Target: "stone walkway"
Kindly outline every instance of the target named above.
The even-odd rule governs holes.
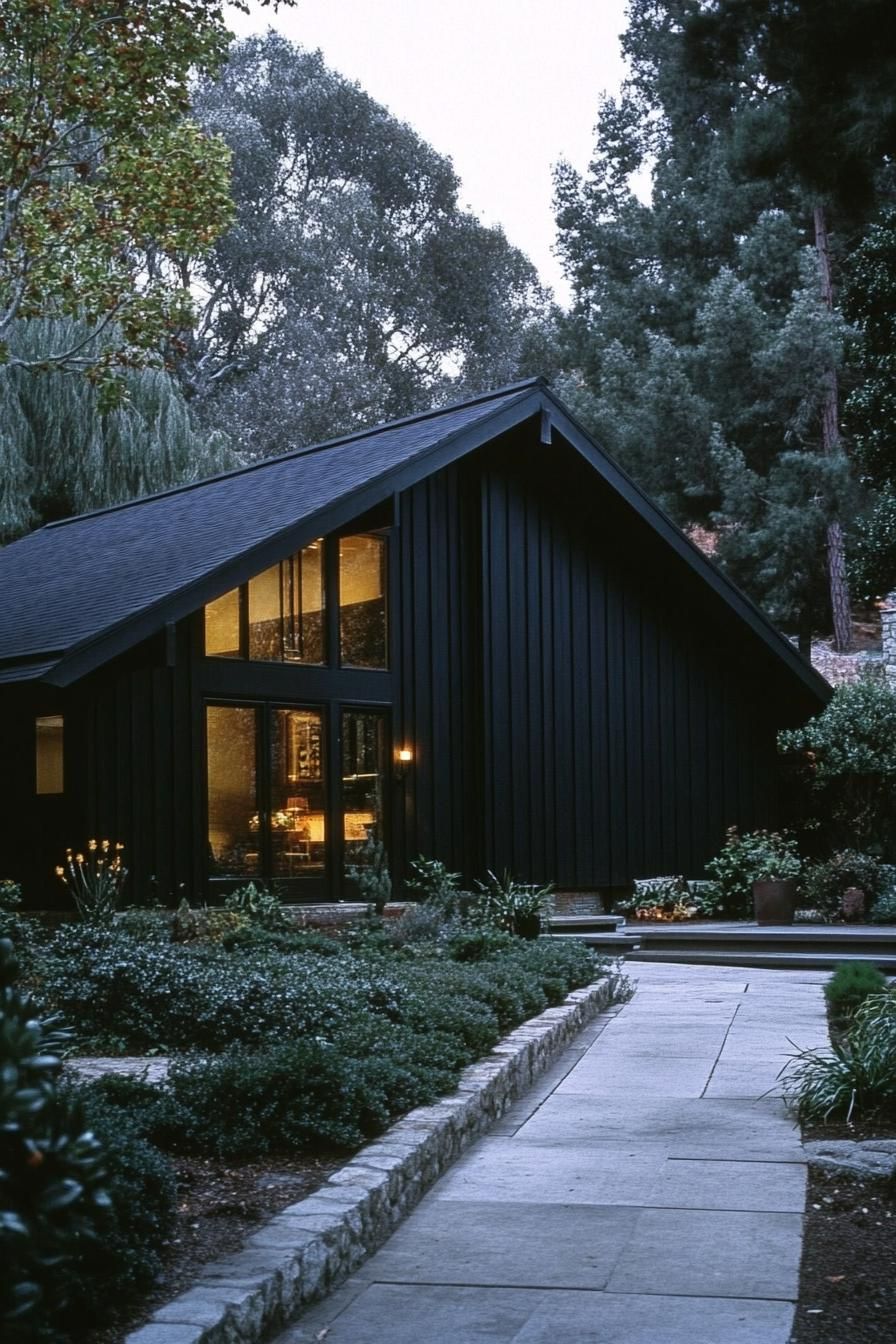
[[[794,1047],[818,1046],[827,1040],[822,994],[824,974],[647,964],[629,967],[640,985],[632,1002],[597,1019],[542,1081],[441,1179],[384,1247],[345,1284],[281,1335],[277,1344],[485,1344],[788,1344],[798,1281],[806,1171],[798,1132],[775,1095],[777,1074]]]

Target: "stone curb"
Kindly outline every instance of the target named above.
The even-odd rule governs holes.
[[[456,1092],[429,1106],[414,1109],[352,1159],[311,1196],[287,1208],[247,1240],[240,1251],[204,1266],[192,1288],[154,1313],[148,1323],[126,1337],[125,1344],[256,1344],[274,1329],[286,1327],[304,1306],[326,1295],[379,1247],[443,1172],[523,1094],[586,1025],[614,1000],[618,976],[611,975],[569,995],[563,1003],[523,1023],[496,1046],[489,1056],[463,1070]]]

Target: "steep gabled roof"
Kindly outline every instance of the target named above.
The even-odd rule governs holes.
[[[246,468],[47,526],[0,551],[0,681],[37,680],[63,687],[250,576],[308,540],[340,526],[396,493],[535,415],[560,432],[597,472],[772,650],[819,700],[827,697],[830,688],[760,613],[593,441],[539,379],[516,384],[458,404],[268,459]]]

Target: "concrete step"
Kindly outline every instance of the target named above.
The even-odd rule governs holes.
[[[888,975],[896,974],[896,951],[873,951],[838,948],[802,950],[793,949],[776,951],[767,949],[742,950],[720,947],[709,950],[685,946],[656,948],[644,944],[628,953],[630,960],[696,965],[700,964],[778,969],[813,969],[832,970],[836,965],[849,961],[871,962]]]
[[[627,955],[639,946],[639,940],[636,935],[607,932],[590,932],[564,933],[552,931],[552,937],[556,939],[574,940],[583,943],[597,951],[606,951],[615,955]]]
[[[612,914],[578,914],[572,915],[556,914],[551,916],[549,923],[552,930],[561,933],[596,932],[617,932],[626,926],[625,916]]]

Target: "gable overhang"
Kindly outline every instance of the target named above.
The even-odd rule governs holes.
[[[796,681],[819,709],[830,699],[832,688],[760,611],[595,442],[569,411],[540,383],[524,385],[519,394],[473,424],[453,432],[399,466],[386,469],[312,513],[302,517],[232,559],[110,627],[62,652],[47,651],[28,660],[10,659],[0,667],[0,680],[30,680],[56,687],[68,687],[106,663],[187,616],[315,538],[340,529],[363,514],[529,420],[538,417],[538,440],[548,451],[556,431],[609,487],[737,618]]]
[[[319,536],[338,530],[363,514],[543,411],[543,389],[533,385],[489,415],[481,417],[472,425],[452,433],[399,466],[389,468],[320,509],[297,520],[236,557],[95,636],[69,648],[39,679],[46,685],[68,687],[106,663],[163,630],[167,624],[177,622]]]

